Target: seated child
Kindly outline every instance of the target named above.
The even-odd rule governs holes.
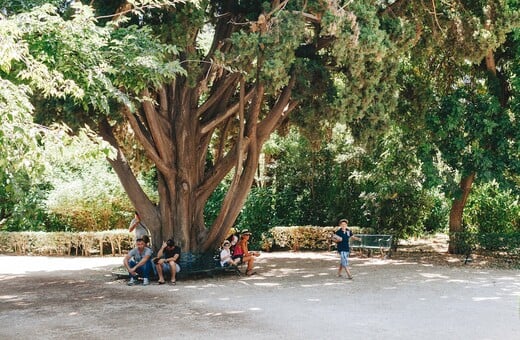
[[[222,249],[220,253],[220,263],[222,267],[224,267],[232,265],[236,265],[239,263],[239,259],[235,260],[232,259],[231,254],[230,248],[231,244],[228,240],[225,240],[222,245]]]

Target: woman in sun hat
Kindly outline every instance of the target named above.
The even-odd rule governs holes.
[[[248,250],[248,244],[251,234],[251,232],[247,229],[242,230],[240,240],[234,248],[233,259],[241,259],[243,263],[247,263],[246,275],[253,275],[257,273],[253,271],[254,260],[255,262],[255,257],[261,255],[257,252],[253,252]]]

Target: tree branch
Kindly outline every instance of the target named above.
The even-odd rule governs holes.
[[[240,73],[233,73],[226,79],[222,85],[218,85],[216,91],[212,94],[210,96],[198,109],[196,114],[198,118],[199,117],[221,99],[221,96],[227,91],[229,87],[233,85],[240,76]]]
[[[203,125],[201,129],[201,134],[207,134],[215,128],[224,121],[239,111],[240,106],[241,102],[240,101],[232,106],[226,110],[226,112],[218,116],[214,119],[210,121]],[[244,96],[244,103],[249,101],[255,93],[255,86]]]
[[[155,147],[151,141],[147,138],[143,132],[137,119],[127,106],[125,105],[122,110],[123,114],[128,120],[137,138],[142,145],[147,155],[153,163],[155,163],[158,169],[164,173],[168,173],[169,169],[167,165],[163,161],[157,153]]]

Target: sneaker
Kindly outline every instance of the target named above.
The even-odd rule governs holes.
[[[143,285],[145,286],[149,285],[149,279],[148,278],[144,278],[143,281]]]
[[[129,286],[133,286],[135,283],[135,278],[134,280],[133,276],[127,284]]]

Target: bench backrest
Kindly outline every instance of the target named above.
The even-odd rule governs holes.
[[[392,235],[374,234],[355,234],[356,237],[361,238],[361,241],[351,239],[351,244],[350,242],[351,247],[358,248],[371,248],[378,249],[380,248],[387,249],[391,248],[392,244]]]

